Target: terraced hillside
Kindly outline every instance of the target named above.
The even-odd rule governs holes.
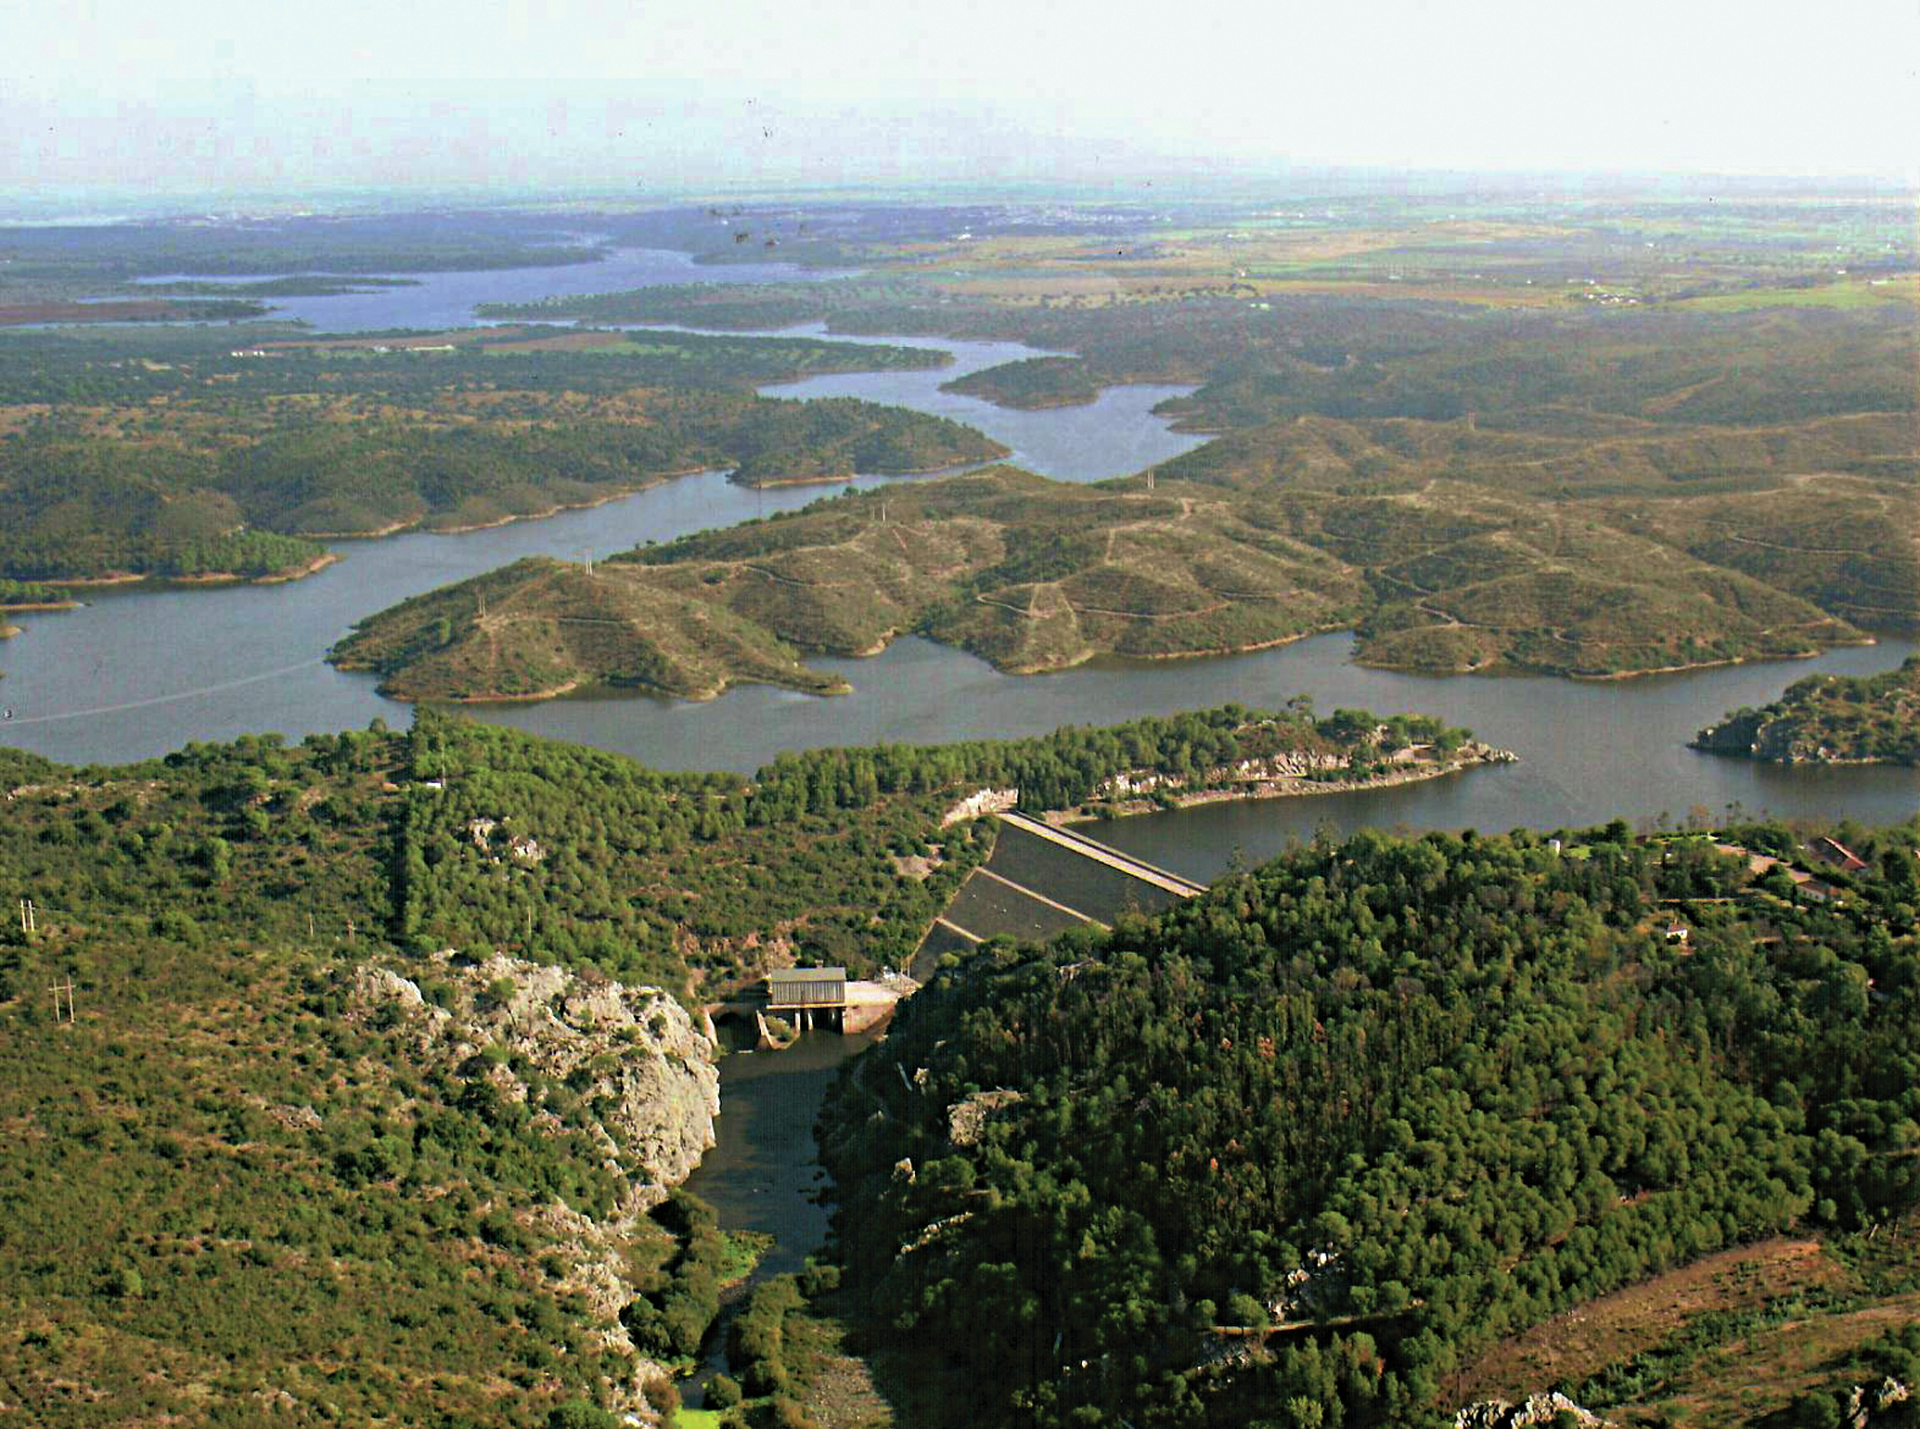
[[[1274,643],[1350,622],[1365,596],[1356,570],[1311,547],[1249,524],[1234,499],[1219,492],[1175,493],[1064,486],[1006,467],[907,489],[838,497],[791,516],[687,538],[600,565],[593,576],[553,562],[530,562],[414,599],[367,621],[335,650],[336,664],[381,671],[388,692],[411,697],[507,697],[597,681],[700,697],[740,680],[761,680],[819,692],[834,686],[800,663],[800,651],[871,654],[902,630],[921,629],[1015,672],[1060,669],[1103,652],[1149,657],[1221,652]]]

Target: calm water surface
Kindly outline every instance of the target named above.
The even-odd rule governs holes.
[[[378,275],[413,280],[409,286],[328,297],[278,297],[262,299],[272,307],[272,320],[301,320],[324,332],[375,331],[398,328],[443,329],[475,325],[474,306],[486,302],[532,302],[548,296],[575,296],[659,285],[699,282],[753,283],[821,280],[845,274],[779,262],[718,265],[698,265],[689,253],[622,247],[603,262],[505,270]],[[241,284],[263,281],[262,275],[161,275],[143,281],[157,283],[184,280]],[[358,275],[332,275],[349,284]]]
[[[800,1270],[805,1256],[824,1244],[829,1213],[813,1199],[825,1176],[816,1163],[812,1130],[815,1117],[841,1063],[877,1040],[872,1036],[816,1032],[780,1053],[735,1053],[720,1060],[721,1098],[725,1113],[716,1123],[716,1144],[685,1184],[687,1189],[715,1206],[727,1228],[760,1231],[777,1236],[778,1244],[761,1263],[759,1274],[772,1275]]]

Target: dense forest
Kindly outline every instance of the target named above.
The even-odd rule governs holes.
[[[1761,708],[1735,710],[1695,735],[1694,746],[1708,751],[1783,763],[1883,763],[1913,765],[1920,762],[1920,657],[1912,657],[1895,670],[1869,677],[1813,676],[1791,684],[1780,699]]]
[[[1109,727],[1067,728],[1032,739],[824,750],[783,756],[748,780],[725,774],[663,774],[614,755],[539,740],[421,708],[409,739],[411,780],[395,812],[394,933],[411,947],[490,945],[531,957],[592,963],[610,977],[680,985],[688,970],[701,982],[726,989],[786,961],[844,964],[860,975],[904,964],[968,872],[991,851],[991,830],[971,824],[942,828],[943,813],[980,787],[1016,788],[1023,808],[1037,813],[1088,803],[1122,773],[1188,780],[1242,760],[1302,749],[1363,763],[1387,746],[1423,739],[1455,745],[1467,736],[1425,716],[1339,710],[1318,719],[1305,706],[1272,713],[1227,706]],[[930,872],[909,873],[914,857],[927,860]]]
[[[65,604],[70,601],[70,596],[62,589],[34,582],[0,578],[0,609],[14,609]]]
[[[587,1211],[617,1196],[576,1107],[555,1135],[534,1131],[531,1107],[502,1103],[488,1084],[496,1064],[478,1056],[466,1070],[423,1062],[404,1023],[349,1014],[352,969],[387,955],[386,783],[405,751],[394,735],[342,735],[287,749],[271,738],[192,750],[128,770],[70,770],[0,750],[0,877],[10,918],[0,932],[0,1110],[22,1154],[0,1158],[0,1376],[11,1405],[50,1427],[174,1421],[201,1425],[310,1424],[421,1415],[447,1425],[540,1424],[557,1389],[597,1394],[633,1366],[604,1350],[545,1208],[558,1197]],[[57,1016],[47,988],[71,982],[71,1012]],[[15,910],[32,899],[32,932]]]
[[[265,1401],[289,1424],[412,1418],[454,1426],[541,1425],[559,1402],[629,1403],[638,1356],[672,1363],[692,1352],[745,1254],[697,1204],[674,1198],[648,1217],[632,1209],[660,1171],[634,1162],[629,1110],[608,1080],[686,1016],[643,995],[649,985],[693,1001],[796,959],[842,962],[862,972],[902,962],[993,838],[989,824],[941,825],[943,811],[979,786],[1017,784],[1031,809],[1083,800],[1119,771],[1187,772],[1279,747],[1357,751],[1376,737],[1459,737],[1430,719],[1294,709],[1268,714],[1232,707],[1015,741],[830,750],[783,757],[753,778],[655,773],[625,759],[421,711],[413,729],[204,745],[127,768],[69,768],[0,748],[0,1024],[0,1116],[33,1153],[0,1161],[0,1384],[48,1425],[133,1424],[163,1413],[185,1423],[252,1425]],[[530,1032],[558,1014],[573,1019],[560,1063]],[[606,1032],[611,986],[643,1014]]]
[[[1441,1381],[1477,1350],[1554,1313],[1715,1249],[1797,1226],[1845,1232],[1905,1215],[1920,1194],[1920,960],[1916,959],[1915,829],[1887,835],[1841,900],[1816,902],[1751,884],[1746,862],[1697,839],[1638,844],[1618,825],[1550,843],[1536,835],[1356,839],[1299,850],[1148,922],[1067,935],[1043,950],[990,944],[922,992],[838,1093],[822,1123],[822,1152],[836,1179],[838,1247],[876,1337],[913,1345],[950,1379],[943,1422],[1050,1424],[1397,1424],[1451,1420]],[[964,1134],[957,1110],[984,1107]]]
[[[404,340],[309,343],[290,339],[240,351],[177,333],[152,351],[130,339],[70,338],[0,343],[0,381],[10,406],[0,407],[0,573],[27,579],[86,578],[121,572],[172,577],[219,573],[253,576],[301,570],[322,552],[315,536],[375,534],[419,524],[445,529],[482,525],[606,499],[686,471],[729,467],[741,484],[836,480],[858,473],[918,472],[994,458],[1005,450],[973,430],[937,417],[848,400],[803,403],[754,396],[753,386],[810,372],[942,362],[940,353],[806,341],[571,334],[561,339],[516,329],[464,338],[451,352],[409,351]]]

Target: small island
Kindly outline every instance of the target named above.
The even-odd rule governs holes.
[[[1691,747],[1712,753],[1789,764],[1793,763],[1920,765],[1920,656],[1909,657],[1899,668],[1871,677],[1816,675],[1797,681],[1777,700],[1760,709],[1737,709],[1696,734]]]
[[[1088,364],[1078,357],[1044,356],[1007,363],[977,371],[945,383],[941,390],[976,397],[999,406],[1022,410],[1040,410],[1089,404],[1099,397],[1103,385],[1090,378]]]

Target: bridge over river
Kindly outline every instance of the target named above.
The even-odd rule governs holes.
[[[1057,827],[1009,810],[998,815],[1001,826],[991,858],[968,877],[924,940],[913,961],[915,975],[924,976],[944,952],[960,951],[1001,934],[1027,940],[1046,939],[1075,926],[1109,927],[1120,913],[1151,914],[1205,891],[1204,886],[1111,847],[1072,829]]]

